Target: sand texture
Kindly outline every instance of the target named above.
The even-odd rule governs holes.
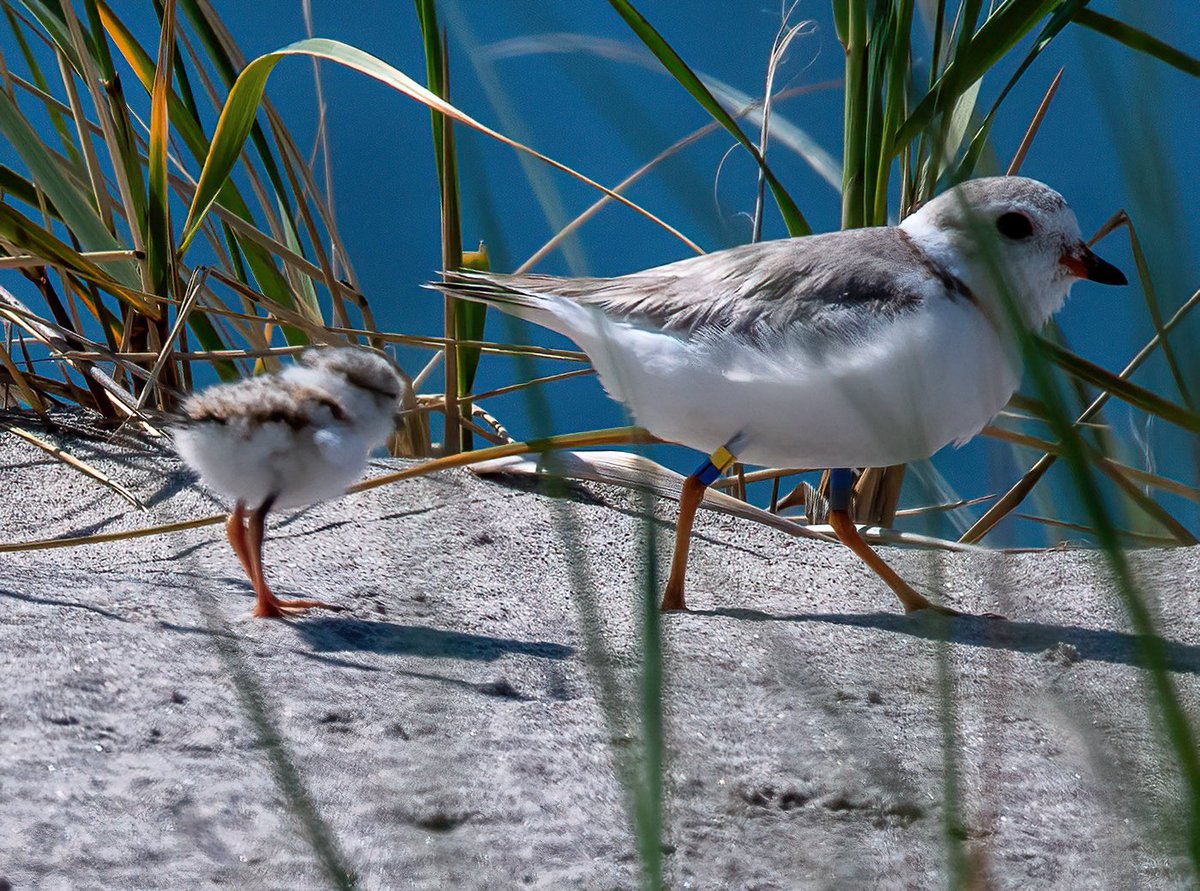
[[[252,595],[219,526],[113,543],[0,555],[0,875],[14,889],[334,888],[339,873],[370,889],[637,888],[639,864],[617,769],[638,753],[643,729],[635,711],[606,713],[600,680],[607,677],[619,702],[635,702],[640,666],[642,499],[629,491],[587,484],[554,498],[523,481],[483,479],[461,470],[392,485],[273,519],[267,543],[267,571],[280,595],[328,597],[348,610],[287,622],[249,619]],[[842,547],[793,538],[745,521],[700,512],[690,580],[691,612],[665,618],[666,878],[673,889],[946,888],[948,763],[956,766],[961,799],[953,830],[984,889],[1187,888],[1176,848],[1176,779],[1149,716],[1136,645],[1099,556],[1075,551],[1020,555],[885,553],[919,587],[939,582],[959,608],[1003,612],[1012,622],[964,619],[950,625],[900,616],[890,593]],[[220,509],[162,445],[63,434],[47,434],[134,491],[148,506],[144,513],[15,437],[0,432],[0,542],[117,531],[212,514]],[[1139,578],[1156,595],[1177,691],[1194,713],[1200,657],[1195,588],[1200,552],[1181,550],[1135,555]],[[674,503],[656,505],[660,566],[666,568]],[[603,653],[585,635],[584,617],[596,615]]]

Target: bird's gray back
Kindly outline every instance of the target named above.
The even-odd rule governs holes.
[[[917,310],[930,294],[930,283],[944,284],[951,299],[968,297],[962,284],[931,260],[902,230],[889,227],[854,230],[745,245],[614,278],[561,278],[534,275],[503,277],[503,283],[517,290],[556,295],[602,309],[609,317],[678,334],[703,334],[714,329],[760,340],[800,329],[816,341],[855,342],[876,325]]]

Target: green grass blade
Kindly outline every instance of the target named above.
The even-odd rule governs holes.
[[[1148,312],[1160,344],[1164,359],[1184,403],[1190,409],[1195,409],[1195,404],[1175,350],[1164,327],[1161,310],[1147,260],[1135,227],[1127,214],[1121,213],[1127,230],[1131,249]]]
[[[849,0],[832,0],[831,4],[835,31],[839,41],[844,45],[848,42],[849,28]]]
[[[29,169],[36,183],[49,197],[64,221],[86,250],[93,251],[121,250],[125,247],[115,239],[105,226],[88,196],[75,187],[59,168],[57,161],[5,91],[0,91],[0,130]],[[131,287],[136,287],[138,279],[133,263],[125,262],[112,265],[112,275]]]
[[[993,122],[1002,104],[1019,81],[1046,48],[1084,6],[1087,0],[1068,0],[1052,16],[1035,41],[1033,46],[999,93],[973,138],[965,154],[947,185],[953,185],[972,177],[987,144]]]
[[[117,80],[116,70],[95,0],[82,0],[91,32],[92,48],[97,71],[101,79],[107,83]]]
[[[73,68],[79,72],[81,67],[69,29],[61,14],[39,0],[21,0],[21,4],[46,31],[56,48],[64,54]]]
[[[1160,40],[1130,25],[1089,9],[1079,11],[1074,20],[1077,24],[1109,37],[1136,51],[1146,54],[1194,77],[1200,77],[1200,58],[1191,56]]]
[[[220,23],[209,19],[209,15],[216,15],[209,5],[192,0],[181,0],[184,11],[224,84],[228,88],[234,83],[241,67],[239,60],[231,58],[227,52],[215,25]],[[286,216],[292,216],[287,190],[265,135],[256,120],[251,129],[250,137],[255,146],[263,168],[275,193],[276,199],[286,210]]]
[[[717,101],[703,83],[669,44],[633,6],[628,0],[609,0],[610,4],[671,74],[715,120],[719,122],[752,156],[763,172],[781,213],[789,233],[794,236],[811,234],[811,229],[796,205],[770,169],[757,149],[733,119]]]
[[[120,296],[148,317],[156,318],[159,312],[134,288],[130,288],[117,281],[104,269],[90,261],[74,249],[6,204],[0,201],[0,238],[53,265],[64,267]]]
[[[97,9],[105,30],[145,89],[152,95],[156,66],[128,29],[102,0],[97,0]],[[236,234],[237,242],[260,290],[274,301],[286,307],[295,307],[295,300],[286,280],[275,264],[270,252],[248,238]],[[209,143],[200,124],[190,113],[187,106],[173,91],[168,91],[169,117],[175,131],[195,158],[202,163],[209,153]],[[227,178],[218,188],[216,202],[238,217],[253,224],[253,214],[232,181]],[[309,342],[307,336],[289,326],[283,328],[288,343],[297,345]],[[194,312],[189,318],[189,324],[199,335],[202,316]],[[220,348],[219,341],[208,348]]]
[[[1099,494],[1099,489],[1088,466],[1082,440],[1067,418],[1066,409],[1049,374],[1048,364],[1030,338],[1025,339],[1024,353],[1040,396],[1047,403],[1052,420],[1052,429],[1062,444],[1064,457],[1099,544],[1105,553],[1117,584],[1117,588],[1135,631],[1153,702],[1187,790],[1187,831],[1190,858],[1194,870],[1200,867],[1200,758],[1197,754],[1195,734],[1171,676],[1165,644],[1156,627],[1153,613],[1138,589],[1130,566],[1121,545],[1118,533]]]
[[[840,189],[843,174],[840,160],[823,148],[809,132],[801,128],[774,108],[770,114],[771,145],[785,147],[799,156],[819,176],[834,189]],[[731,115],[739,119],[758,111],[759,100],[710,75],[701,73],[701,78],[713,93],[736,111]],[[712,126],[720,127],[719,122],[713,121]],[[783,94],[777,93],[775,97],[776,102]]]
[[[899,132],[893,145],[893,152],[899,152],[903,145],[921,134],[939,114],[944,113],[966,89],[975,83],[1024,37],[1047,14],[1062,0],[1011,0],[987,19],[967,44],[958,51],[932,89],[911,113]]]
[[[291,274],[296,285],[299,298],[299,308],[313,321],[319,324],[324,324],[322,312],[313,280],[309,275],[300,270],[292,270]],[[302,246],[297,232],[291,217],[286,211],[281,202],[280,211],[284,238],[284,242],[291,251],[302,255]]]
[[[974,117],[977,99],[982,85],[982,78],[965,89],[955,100],[949,109],[939,150],[944,164],[955,158],[970,125]],[[936,173],[940,177],[941,170]]]
[[[513,148],[531,155],[606,194],[655,223],[699,252],[699,248],[676,229],[631,201],[567,166],[484,125],[434,94],[407,75],[368,53],[338,41],[323,39],[309,39],[297,42],[275,52],[263,55],[249,63],[238,77],[227,99],[201,173],[180,244],[180,253],[187,249],[236,163],[253,122],[255,113],[271,71],[282,59],[293,55],[310,56],[333,61],[380,81],[405,95]]]
[[[1108,461],[1097,461],[1093,464],[1138,508],[1169,533],[1176,542],[1183,546],[1193,546],[1198,543],[1196,537],[1153,498],[1116,469]]]
[[[446,86],[443,82],[444,67],[443,60],[446,49],[438,24],[435,0],[414,0],[415,7],[422,36],[426,65],[426,81],[430,90],[446,99]],[[431,109],[432,134],[435,160],[438,169],[439,181],[444,180],[443,117],[438,111]]]
[[[489,105],[502,132],[522,142],[529,142],[532,134],[526,124],[526,112],[513,102],[503,86],[495,64],[485,57],[486,51],[476,34],[470,18],[457,2],[445,5],[449,26],[461,51],[461,55],[471,66],[478,84]],[[563,189],[551,172],[535,162],[532,157],[523,154],[517,158],[533,199],[551,231],[562,232],[568,225],[569,218],[564,201]],[[580,276],[588,274],[588,262],[578,238],[568,233],[560,242],[563,258],[570,274]],[[464,168],[459,171],[483,181],[486,170]],[[474,188],[472,197],[475,204],[484,199],[483,188]],[[495,228],[486,233],[498,247]]]
[[[95,69],[107,103],[108,116],[99,108],[97,114],[101,116],[102,130],[106,135],[110,132],[104,125],[106,118],[111,126],[111,140],[108,146],[109,154],[114,165],[119,165],[118,184],[123,202],[127,202],[127,222],[133,232],[144,233],[147,227],[147,187],[144,179],[138,144],[121,80],[116,71],[96,0],[84,0],[91,36]]]
[[[851,0],[846,12],[843,44],[846,56],[845,73],[842,209],[841,224],[843,229],[858,228],[865,225],[865,184],[864,180],[869,82],[867,54],[867,0]]]
[[[197,233],[204,216],[218,197],[223,186],[227,183],[251,129],[270,72],[282,57],[277,55],[261,57],[247,67],[235,83],[220,117],[184,226],[179,246],[180,255],[184,254]]]
[[[1088,460],[1087,446],[1072,420],[1050,363],[1061,362],[1063,350],[1028,331],[1020,320],[1014,296],[1009,289],[988,229],[981,224],[979,245],[1004,298],[1005,309],[1018,339],[1028,374],[1046,410],[1046,420],[1061,449],[1079,500],[1089,519],[1096,540],[1106,556],[1120,598],[1136,636],[1141,663],[1145,667],[1149,698],[1157,720],[1184,783],[1188,854],[1193,871],[1200,871],[1200,752],[1196,745],[1196,734],[1172,677],[1166,645],[1159,633],[1153,607],[1139,589],[1126,554],[1121,545],[1120,533],[1110,514]],[[1072,365],[1085,364],[1075,356]],[[1126,383],[1113,375],[1117,383]]]
[[[430,108],[433,147],[438,177],[441,214],[442,269],[457,270],[462,266],[461,208],[453,123],[441,111]],[[470,417],[471,408],[460,399],[471,390],[464,388],[459,345],[463,326],[461,315],[465,302],[444,294],[443,332],[446,341],[444,369],[445,417],[444,446],[449,453],[471,449],[471,433],[459,421],[463,416]],[[435,1],[431,0],[414,0],[421,31],[426,62],[427,85],[431,92],[445,100],[449,100],[449,70],[446,38],[438,23]]]
[[[888,50],[884,55],[881,78],[886,94],[879,148],[876,153],[877,170],[875,174],[876,192],[872,218],[880,224],[886,224],[887,220],[890,175],[892,158],[888,150],[905,116],[908,98],[908,84],[911,76],[912,60],[911,34],[914,11],[914,0],[900,0],[892,31],[891,40]]]
[[[40,209],[38,192],[36,186],[23,176],[7,166],[0,164],[0,192],[3,192],[6,201],[16,200],[25,203],[31,207]],[[61,222],[61,216],[49,197],[43,195],[46,213],[52,218]]]
[[[929,75],[928,88],[932,89],[942,69],[942,56],[944,49],[945,8],[946,0],[937,0],[936,9],[932,10],[933,20],[933,33],[931,43],[931,55],[929,67]]]
[[[33,83],[45,93],[50,94],[50,88],[38,62],[29,45],[24,33],[25,29],[14,14],[11,8],[5,5],[4,12],[11,32],[15,38]],[[47,104],[47,112],[52,124],[59,135],[66,153],[73,163],[82,164],[82,159],[74,143],[70,127],[61,111],[57,107]]]
[[[659,588],[656,531],[653,519],[655,498],[649,491],[641,495],[644,518],[642,525],[643,554],[641,634],[642,670],[639,678],[638,703],[641,722],[641,756],[639,787],[634,792],[636,845],[642,865],[643,886],[652,889],[663,888],[664,855],[663,851],[664,807],[664,780],[666,769],[665,723],[663,701],[664,667],[661,612],[659,608]]]
[[[192,117],[198,120],[201,114],[192,89],[185,62],[185,54],[176,49],[174,53],[174,76],[176,80],[178,95]],[[164,0],[152,0],[161,27],[165,14]],[[102,37],[105,33],[97,10],[94,30],[97,35]],[[89,7],[94,8],[96,0],[88,0]]]

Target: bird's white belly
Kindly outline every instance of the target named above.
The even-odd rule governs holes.
[[[993,328],[973,304],[945,300],[873,329],[871,338],[851,346],[827,349],[821,358],[803,352],[798,344],[769,354],[746,341],[721,336],[697,342],[662,333],[602,321],[579,337],[610,393],[628,405],[637,421],[659,437],[708,452],[732,442],[739,460],[758,465],[806,467],[883,466],[927,457],[948,443],[971,438],[1004,406],[1020,380],[1015,361],[1007,357]]]
[[[338,496],[361,475],[372,445],[364,435],[347,428],[293,430],[284,423],[270,423],[250,427],[236,422],[226,425],[203,424],[176,432],[176,446],[182,457],[198,471],[209,486],[231,500],[240,500],[253,509],[275,495],[275,507],[295,507]]]

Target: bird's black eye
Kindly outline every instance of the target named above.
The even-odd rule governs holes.
[[[1013,240],[1021,240],[1030,236],[1033,231],[1032,221],[1024,214],[1017,212],[1006,212],[998,218],[996,224],[998,231],[1007,238]]]

